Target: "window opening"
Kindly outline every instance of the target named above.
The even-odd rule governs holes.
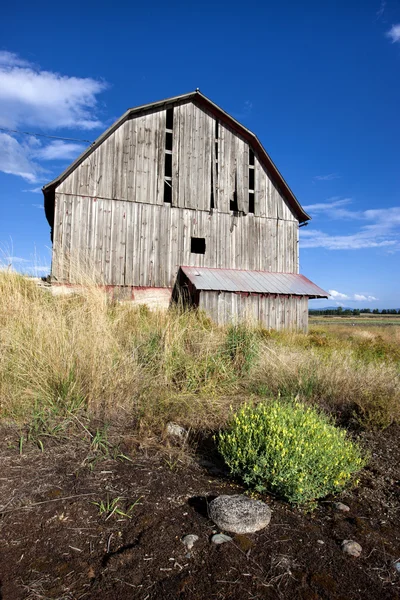
[[[166,110],[166,129],[172,131],[173,127],[173,123],[174,111],[173,107]]]
[[[172,161],[173,139],[173,112],[174,110],[172,106],[166,110],[166,130],[165,134],[164,161],[164,202],[172,205]]]
[[[205,238],[198,238],[192,237],[191,240],[191,253],[200,254],[205,254],[206,247]]]
[[[168,178],[172,178],[172,154],[170,153],[166,153],[165,156],[165,177]]]
[[[236,189],[233,195],[233,199],[230,200],[230,210],[234,212],[238,212],[238,205],[237,192]]]
[[[214,146],[214,158],[215,164],[211,164],[211,185],[210,204],[210,208],[213,209],[215,208],[215,202],[214,191],[217,187],[218,181],[218,166],[219,144],[219,122],[216,118],[215,123],[215,128],[214,135],[215,133]]]
[[[165,143],[165,149],[171,151],[172,151],[172,146],[173,136],[172,132],[168,132],[167,130],[166,134]]]
[[[164,181],[164,203],[167,203],[172,204],[172,186],[170,181]]]
[[[248,212],[254,214],[255,210],[255,156],[253,151],[249,146],[249,169],[248,173],[249,189],[249,205]]]

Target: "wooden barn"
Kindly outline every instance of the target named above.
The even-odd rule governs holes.
[[[302,208],[257,137],[197,90],[188,94],[130,109],[107,130],[62,174],[43,188],[46,217],[50,225],[53,248],[51,280],[53,284],[72,285],[78,282],[77,264],[93,264],[107,286],[113,287],[119,297],[154,306],[168,306],[179,288],[188,303],[204,308],[219,324],[251,317],[269,328],[308,328],[308,298],[327,297],[327,293],[299,274],[298,230],[310,218]]]

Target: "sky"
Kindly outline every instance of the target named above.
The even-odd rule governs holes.
[[[310,306],[342,305],[356,307],[400,308],[400,0],[308,0],[254,1],[250,4],[234,1],[193,2],[189,0],[145,3],[95,0],[64,3],[20,1],[3,6],[0,24],[0,263],[36,275],[48,274],[51,261],[50,230],[44,215],[41,187],[63,171],[98,136],[128,108],[198,89],[257,135],[312,220],[301,230],[300,271],[331,294],[330,300],[311,301]],[[57,138],[23,135],[9,130],[38,133]]]

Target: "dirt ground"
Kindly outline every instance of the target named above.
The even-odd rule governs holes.
[[[16,430],[4,429],[0,433],[1,468],[0,479],[0,599],[68,599],[125,600],[230,599],[327,599],[332,600],[400,598],[400,576],[394,568],[394,562],[400,560],[400,494],[399,427],[393,426],[380,434],[364,434],[362,441],[371,453],[370,466],[363,472],[359,487],[342,495],[340,499],[351,507],[350,513],[338,511],[330,498],[320,504],[312,513],[304,513],[270,497],[265,497],[273,512],[270,526],[257,534],[234,537],[233,541],[217,546],[209,541],[216,527],[207,517],[207,500],[217,495],[242,492],[242,488],[230,481],[214,462],[213,454],[198,451],[188,465],[150,449],[138,449],[127,441],[123,449],[133,461],[106,458],[92,462],[87,459],[87,445],[68,442],[47,444],[43,452],[33,445],[25,446],[20,456]],[[344,555],[340,545],[345,538],[361,543],[363,550],[360,559]],[[130,518],[100,510],[98,503],[119,498],[117,509],[129,513]],[[189,554],[181,539],[185,534],[195,534],[200,538]]]

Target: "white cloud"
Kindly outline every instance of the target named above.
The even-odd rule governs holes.
[[[392,26],[390,30],[386,33],[386,35],[390,40],[391,38],[392,43],[400,42],[400,24],[397,24]]]
[[[349,296],[345,294],[339,292],[335,290],[329,290],[329,294],[332,298],[336,299],[341,300],[349,299]]]
[[[30,128],[34,131],[42,130],[53,131],[63,128],[71,128],[87,130],[103,126],[98,114],[98,95],[107,88],[107,83],[95,79],[74,77],[44,70],[14,53],[0,50],[0,127],[11,129]],[[30,183],[43,182],[48,178],[48,171],[40,165],[40,161],[63,160],[73,160],[81,153],[85,146],[78,143],[56,140],[49,142],[30,136],[22,136],[6,133],[0,133],[0,172],[20,176]]]
[[[35,156],[40,159],[45,160],[71,160],[76,158],[85,148],[85,146],[81,144],[62,141],[63,140],[55,140],[50,143],[46,146],[39,149],[35,152]]]
[[[332,204],[328,205],[323,204],[327,209],[321,209],[320,212],[325,212],[329,218],[340,218],[348,220],[357,220],[366,223],[355,233],[340,235],[332,235],[319,230],[308,229],[308,230],[301,229],[301,244],[303,248],[325,248],[331,250],[341,250],[375,248],[389,248],[393,250],[400,250],[400,207],[395,207],[384,209],[378,209],[362,211],[351,211]]]
[[[344,300],[353,302],[370,301],[374,301],[379,299],[371,295],[359,294],[355,293],[351,295],[346,294],[339,292],[335,290],[329,290],[330,297],[337,301]],[[339,305],[343,305],[340,301],[335,303]]]
[[[313,180],[316,181],[330,181],[341,178],[339,177],[341,176],[335,173],[330,173],[326,175],[319,175],[314,177]]]
[[[44,205],[42,204],[32,204],[33,207],[41,210],[44,210]]]
[[[378,300],[377,298],[371,295],[355,294],[354,295],[354,300],[357,301],[373,301]]]
[[[36,183],[40,175],[44,173],[44,169],[36,162],[31,158],[32,152],[32,148],[28,141],[21,143],[11,135],[0,132],[0,171],[8,174],[17,175],[23,178],[30,183]]]
[[[47,129],[71,128],[92,129],[102,125],[96,115],[98,94],[105,90],[107,86],[105,82],[89,78],[80,78],[43,70],[28,62],[11,52],[0,52],[0,126],[12,128],[17,128],[22,124]]]

